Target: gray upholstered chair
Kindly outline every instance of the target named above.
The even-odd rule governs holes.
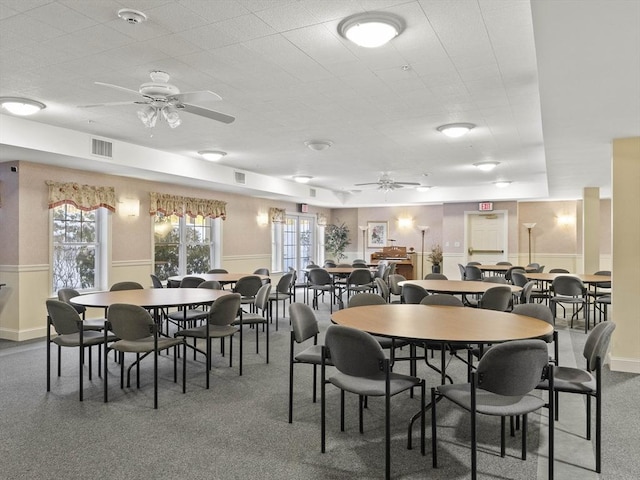
[[[586,439],[591,440],[591,398],[595,398],[596,404],[596,472],[601,474],[601,436],[602,414],[602,367],[610,342],[611,336],[616,327],[615,322],[605,321],[595,326],[588,336],[584,346],[583,355],[586,360],[586,369],[567,367],[556,367],[554,373],[554,391],[557,405],[559,392],[585,395],[587,403],[586,432]],[[543,381],[537,388],[548,390],[550,387],[548,381]],[[558,417],[558,412],[556,408],[556,421]]]
[[[570,273],[569,270],[562,268],[554,268],[549,270],[549,273],[559,273],[568,274]]]
[[[225,274],[229,273],[228,270],[221,268],[214,268],[207,271],[207,274]]]
[[[505,273],[504,278],[508,281],[506,282],[512,283],[512,274],[514,271],[518,271],[522,273],[526,272],[525,268],[521,266],[511,266]]]
[[[426,280],[448,280],[447,276],[441,273],[429,273],[423,277]]]
[[[497,265],[512,266],[512,263],[508,261],[500,261],[495,264]]]
[[[580,307],[572,313],[570,325],[573,328],[573,321],[581,310],[584,312],[584,324],[585,334],[588,331],[589,325],[588,293],[583,281],[576,277],[568,275],[560,275],[553,280],[550,291],[551,293],[549,300],[554,317],[557,318],[557,305],[569,304]]]
[[[174,382],[177,382],[177,367],[178,347],[184,343],[184,339],[160,337],[157,325],[147,310],[137,305],[123,304],[112,304],[108,309],[107,320],[110,328],[118,339],[111,344],[111,348],[119,354],[119,361],[121,368],[120,388],[124,388],[124,383],[125,353],[135,353],[136,359],[129,367],[127,371],[127,387],[130,387],[130,374],[132,366],[136,366],[136,380],[137,388],[140,388],[140,362],[149,355],[153,354],[154,364],[154,409],[158,409],[158,366],[159,352],[174,347]],[[182,385],[182,392],[186,393],[186,358],[183,358]],[[108,402],[108,390],[107,385],[108,371],[105,363],[104,380],[105,384],[104,401]]]
[[[437,468],[437,413],[438,397],[447,399],[471,413],[471,480],[477,479],[477,455],[476,418],[478,414],[501,417],[501,456],[505,456],[505,418],[513,416],[522,416],[522,459],[526,460],[527,415],[546,406],[549,408],[549,417],[553,418],[554,396],[550,393],[548,403],[534,392],[541,378],[548,378],[550,388],[553,392],[553,367],[548,364],[548,353],[546,343],[541,340],[518,340],[495,345],[487,351],[478,363],[476,371],[471,373],[471,383],[442,385],[432,388],[431,392],[432,434],[432,455],[433,467]],[[554,421],[549,421],[548,441],[549,445],[548,460],[549,478],[553,478],[553,447]]]
[[[486,290],[483,294],[478,303],[479,308],[506,312],[510,308],[512,299],[512,293],[511,288],[507,285],[497,285]]]
[[[85,306],[72,303],[71,299],[81,295],[77,290],[70,288],[64,288],[57,291],[58,300],[62,301],[72,306],[78,313],[82,317],[84,330],[95,330],[102,331],[104,327],[105,318],[90,319],[86,320],[86,308]]]
[[[222,345],[224,346],[224,338],[229,337],[230,341],[229,356],[229,366],[232,367],[233,349],[233,337],[240,329],[236,326],[232,325],[236,319],[241,303],[241,294],[234,293],[218,298],[212,305],[208,313],[205,324],[200,326],[187,329],[180,330],[173,335],[177,337],[193,338],[193,346],[185,342],[184,347],[184,357],[186,360],[186,347],[188,346],[197,352],[205,355],[206,361],[206,388],[209,389],[210,383],[210,376],[212,353],[212,347],[211,343],[214,338],[219,338],[223,341]],[[201,339],[205,340],[206,349],[203,351],[198,348],[196,343],[197,339]],[[240,371],[242,367],[242,354],[239,358]],[[223,347],[222,351],[224,355],[224,348]]]
[[[389,286],[382,278],[376,277],[374,279],[374,283],[377,293],[386,301],[384,302],[389,302],[390,295],[390,291]]]
[[[397,284],[400,282],[406,281],[405,277],[399,274],[393,274],[389,276],[389,283],[388,281],[390,292],[390,300],[389,298],[390,303],[402,303],[402,287]],[[392,295],[399,297],[399,300],[392,300]]]
[[[550,308],[547,305],[539,303],[525,303],[514,306],[512,313],[540,319],[548,323],[552,326],[555,326],[554,318]],[[557,365],[558,365],[559,351],[558,334],[554,327],[554,332],[543,339],[546,343],[552,343],[553,345],[554,354],[551,361]]]
[[[403,303],[408,304],[419,304],[423,298],[429,295],[427,291],[422,287],[415,284],[407,283],[402,286],[402,295]]]
[[[293,422],[293,398],[294,376],[294,365],[299,364],[308,364],[313,366],[313,402],[316,403],[317,381],[317,369],[322,363],[322,346],[318,344],[318,336],[319,332],[318,323],[313,310],[306,304],[293,302],[289,308],[289,313],[291,321],[290,347],[289,392],[289,423]],[[313,339],[313,343],[300,351],[296,352],[296,344],[300,345]],[[330,359],[326,359],[326,365],[331,365]]]
[[[241,294],[241,305],[249,305],[253,306],[258,290],[264,285],[260,277],[256,275],[249,275],[240,278],[235,284],[232,292]]]
[[[465,266],[459,263],[458,266],[460,273],[461,280],[466,280],[466,271]]]
[[[256,275],[262,275],[269,276],[270,274],[270,272],[268,268],[264,267],[256,269],[253,273]]]
[[[449,294],[435,294],[424,297],[419,304],[426,305],[452,306],[459,307],[464,307],[464,303],[459,298]]]
[[[150,274],[150,277],[152,281],[152,287],[155,288],[164,288],[164,286],[158,276],[154,274]]]
[[[344,431],[344,392],[348,391],[359,396],[359,431],[363,434],[363,410],[365,397],[383,397],[385,401],[385,479],[391,478],[390,448],[391,440],[391,397],[418,386],[421,388],[421,411],[424,412],[425,401],[425,381],[415,377],[391,372],[391,360],[387,358],[378,342],[367,332],[339,325],[332,325],[327,329],[325,337],[325,353],[322,358],[330,358],[337,371],[326,379],[325,363],[322,364],[321,378],[321,451],[325,454],[326,422],[326,385],[331,384],[340,389],[341,405],[341,430]],[[424,414],[423,412],[421,424],[421,442],[424,449]]]
[[[269,363],[269,317],[268,313],[269,309],[269,297],[271,293],[271,284],[267,283],[260,287],[256,295],[250,312],[245,312],[242,308],[232,325],[240,327],[240,359],[243,355],[243,325],[249,325],[255,330],[256,340],[256,354],[259,354],[259,330],[258,326],[262,325],[265,332],[266,354],[265,363]],[[240,362],[239,370],[239,374],[242,375],[242,362]]]
[[[166,313],[167,323],[173,323],[179,328],[184,328],[188,326],[195,326],[197,322],[203,320],[208,316],[209,304],[203,304],[201,305],[192,305],[170,313]],[[216,290],[220,290],[221,286],[219,282],[215,281],[201,281],[197,283],[197,288],[206,288]],[[194,279],[198,277],[190,277]],[[168,331],[168,324],[167,326],[167,333]]]
[[[483,276],[482,271],[475,265],[468,265],[464,267],[465,273],[464,280],[468,280],[469,281],[473,280],[477,281],[482,280]]]
[[[195,276],[184,276],[180,282],[180,288],[197,288],[204,280],[203,278]]]
[[[318,298],[326,292],[328,292],[330,296],[330,312],[332,312],[333,302],[336,297],[336,286],[334,285],[330,275],[324,268],[313,268],[308,271],[308,276],[309,284],[308,289],[313,292],[312,304],[312,308],[318,309]]]
[[[112,285],[110,289],[110,291],[117,291],[130,290],[143,289],[143,287],[140,283],[132,281],[124,281],[122,282],[118,282]]]
[[[371,272],[367,269],[361,268],[357,268],[350,273],[346,280],[347,299],[357,293],[373,291],[374,286],[372,280]]]
[[[276,290],[271,292],[269,298],[270,306],[269,310],[272,316],[273,307],[272,306],[275,302],[275,314],[276,332],[278,329],[279,307],[279,302],[282,302],[283,317],[285,313],[286,303],[288,299],[290,303],[293,296],[292,285],[294,281],[294,273],[290,272],[281,276],[276,286]]]
[[[50,299],[46,301],[47,317],[47,370],[46,374],[47,392],[51,390],[50,372],[51,368],[51,343],[58,346],[57,365],[57,375],[61,377],[61,369],[62,347],[78,348],[79,370],[79,400],[83,401],[84,358],[85,348],[89,348],[89,379],[92,379],[92,346],[102,346],[105,342],[104,334],[96,330],[85,330],[83,321],[76,309],[68,303],[58,300]],[[98,354],[98,372],[101,368],[101,355]],[[106,340],[111,341],[116,338],[109,333]],[[51,326],[55,329],[56,336],[52,338]]]

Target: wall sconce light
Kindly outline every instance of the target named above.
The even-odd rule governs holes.
[[[402,218],[398,218],[398,227],[403,229],[407,229],[412,227],[413,223],[413,219],[409,217],[400,217]]]
[[[266,213],[259,213],[256,218],[256,219],[258,226],[263,227],[267,226],[269,222],[268,214]]]
[[[135,198],[122,198],[119,202],[120,206],[119,209],[121,216],[128,217],[139,217],[140,204],[139,200]]]
[[[571,215],[558,215],[557,218],[557,224],[560,226],[569,226],[575,223],[575,219],[576,218]]]

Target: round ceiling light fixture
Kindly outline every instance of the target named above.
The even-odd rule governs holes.
[[[130,24],[138,24],[146,21],[147,17],[144,13],[136,10],[130,9],[120,9],[117,13],[118,17]]]
[[[476,126],[471,123],[451,123],[453,124],[448,124],[437,127],[437,130],[442,133],[449,137],[454,138],[460,137],[466,134]]]
[[[293,178],[297,183],[301,183],[305,184],[309,182],[313,177],[312,176],[304,175],[297,175],[293,176]]]
[[[316,151],[322,151],[326,150],[332,146],[332,142],[327,140],[309,140],[311,141],[306,141],[305,144],[309,149]]]
[[[511,181],[499,180],[501,181],[497,181],[493,182],[496,187],[501,188],[505,188],[509,186],[512,182]]]
[[[222,151],[206,150],[202,150],[204,151],[198,151],[198,154],[208,161],[217,161],[221,159],[223,157],[227,155],[227,153]]]
[[[422,192],[426,192],[430,190],[432,188],[431,186],[421,185],[417,187],[416,186],[416,191]]]
[[[34,114],[47,107],[46,105],[37,101],[20,97],[0,97],[0,106],[12,114],[22,116],[26,116]]]
[[[480,170],[483,171],[487,172],[492,170],[499,165],[500,162],[488,161],[486,162],[482,162],[474,163],[473,165]]]
[[[404,30],[405,26],[404,21],[399,17],[393,14],[385,12],[370,12],[350,16],[341,21],[338,27],[339,34],[359,46],[367,48],[374,48],[381,47],[400,34]]]

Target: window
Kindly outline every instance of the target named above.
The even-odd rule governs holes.
[[[219,238],[221,226],[220,220],[188,215],[181,217],[174,215],[165,215],[158,213],[154,218],[154,266],[155,274],[162,280],[166,280],[169,276],[199,273],[205,273],[215,264],[220,252],[219,243]]]
[[[272,244],[273,271],[287,271],[289,267],[299,270],[304,268],[313,260],[314,244],[314,239],[313,230],[315,221],[313,217],[290,215],[286,215],[284,223],[272,223],[272,233],[273,237]]]
[[[99,289],[106,283],[106,243],[105,238],[107,229],[106,224],[108,215],[104,207],[89,211],[83,211],[70,204],[64,204],[51,209],[52,229],[52,291],[56,292],[62,288],[73,288],[78,290]]]

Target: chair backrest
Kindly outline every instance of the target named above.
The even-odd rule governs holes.
[[[229,325],[235,321],[241,305],[241,295],[237,293],[233,293],[231,294],[222,296],[214,301],[208,313],[207,320],[210,325],[216,325],[220,326]]]
[[[269,276],[270,274],[269,269],[264,267],[263,268],[259,268],[254,271],[253,273],[257,275],[264,275]]]
[[[534,281],[528,281],[522,288],[521,292],[520,293],[520,303],[525,304],[527,304],[531,302],[530,298],[533,290],[536,286],[536,282]]]
[[[237,293],[244,297],[255,297],[258,291],[263,284],[261,278],[255,275],[250,275],[239,278],[235,285],[232,292]]]
[[[423,298],[427,296],[428,292],[422,287],[418,285],[408,283],[402,286],[402,296],[404,303],[409,304],[419,304]]]
[[[465,268],[465,276],[464,280],[482,280],[483,276],[482,277],[482,272],[477,266],[473,265],[467,265]]]
[[[352,268],[352,265],[349,263],[339,263],[335,266],[338,268]]]
[[[552,282],[551,290],[556,294],[562,296],[575,297],[584,296],[586,293],[586,289],[583,282],[579,278],[567,275],[562,275],[555,278]]]
[[[510,287],[505,285],[501,285],[493,287],[486,290],[479,301],[479,308],[500,311],[507,311],[509,307],[512,296],[512,292]]]
[[[475,261],[469,261],[468,263],[467,261],[467,266],[477,266],[482,264],[481,262]]]
[[[545,265],[543,265],[539,266],[536,270],[535,273],[543,273],[545,268]]]
[[[374,281],[378,294],[386,301],[388,302],[390,295],[390,290],[388,284],[381,278],[375,278]]]
[[[204,282],[204,279],[200,278],[201,277],[190,276],[186,276],[181,280],[180,284],[180,288],[197,288],[200,284]]]
[[[511,273],[511,281],[514,285],[522,287],[528,282],[528,280],[524,273],[519,271],[515,271]]]
[[[311,285],[327,285],[331,284],[331,277],[325,269],[321,268],[312,268],[308,273],[308,280]]]
[[[513,281],[512,280],[512,273],[515,271],[519,271],[523,273],[525,273],[525,268],[521,266],[511,266],[506,272],[504,278],[509,282]]]
[[[506,284],[508,283],[504,276],[501,276],[496,275],[492,276],[488,276],[483,278],[482,281],[489,283],[502,284]]]
[[[355,268],[368,268],[368,267],[367,263],[363,260],[355,260],[352,262],[352,266]]]
[[[550,270],[549,269],[549,273],[570,273],[569,270],[562,268],[554,268]]]
[[[498,265],[512,266],[512,263],[508,261],[500,261],[495,264]]]
[[[593,274],[595,275],[604,276],[611,276],[611,271],[607,270],[602,270],[604,271],[597,271]],[[600,288],[611,288],[611,282],[606,282],[602,283],[598,283],[597,286]]]
[[[530,262],[527,266],[526,264],[525,270],[537,270],[540,266],[540,264],[535,262],[531,263]]]
[[[397,284],[400,282],[406,281],[405,277],[399,274],[390,274],[389,277],[389,283],[390,293],[396,295],[402,295],[402,288]]]
[[[208,274],[225,274],[229,273],[228,270],[221,268],[215,268],[207,271]]]
[[[75,309],[77,313],[81,314],[86,311],[86,307],[81,305],[72,304],[70,301],[71,299],[80,295],[78,291],[74,289],[68,288],[58,289],[57,295],[59,300],[70,305]]]
[[[312,308],[307,305],[302,303],[294,302],[289,307],[289,313],[293,335],[296,342],[301,343],[319,334],[318,323]]]
[[[466,271],[465,266],[459,263],[458,266],[460,272],[461,280],[465,280],[466,275]]]
[[[376,278],[384,278],[385,274],[389,269],[390,268],[388,264],[378,264],[378,266],[374,274],[375,279]]]
[[[323,267],[326,268],[335,268],[336,266],[336,262],[332,260],[328,259],[324,261]]]
[[[420,304],[425,305],[438,305],[445,306],[464,307],[464,303],[459,298],[449,294],[436,294],[432,295],[428,295],[421,300]]]
[[[597,366],[597,359],[605,360],[604,359],[610,343],[611,336],[616,327],[616,324],[610,321],[604,321],[595,326],[589,334],[585,343],[583,354],[587,362],[587,369],[590,371],[594,371]]]
[[[278,293],[287,294],[290,292],[290,288],[293,281],[293,273],[289,272],[281,276],[276,287],[276,290]]]
[[[549,361],[547,345],[543,340],[516,340],[494,345],[484,353],[477,366],[478,387],[484,390],[501,395],[510,396],[522,396],[534,390],[544,376]]]
[[[258,291],[255,297],[254,303],[257,308],[264,312],[268,309],[269,303],[269,298],[271,291],[272,287],[270,283],[266,283],[261,286]]]
[[[77,311],[69,304],[59,300],[50,299],[46,301],[46,308],[55,330],[58,335],[62,335],[71,334],[79,332],[79,323],[81,319]]]
[[[161,281],[158,276],[154,274],[150,274],[151,279],[153,288],[164,288],[164,287]]]
[[[349,275],[347,281],[348,285],[366,285],[372,282],[371,272],[367,269],[358,268],[352,271]]]
[[[317,268],[321,268],[320,266],[314,263],[311,263],[306,266],[307,269]]]
[[[386,358],[383,350],[378,341],[368,333],[358,329],[337,325],[332,325],[327,328],[325,338],[325,345],[329,350],[332,363],[339,371],[347,375],[358,377],[366,377],[370,379],[383,379],[385,375],[382,368],[383,362]]]
[[[423,278],[426,280],[448,280],[447,276],[441,273],[429,273]]]
[[[549,306],[541,303],[527,303],[525,304],[518,304],[513,307],[512,313],[536,318],[544,321],[548,323],[553,326],[554,324],[554,319],[553,314]]]
[[[203,281],[203,282],[199,284],[197,288],[204,288],[216,290],[221,290],[222,288],[220,282],[214,280],[210,280],[208,281]]]
[[[116,303],[108,307],[107,314],[107,318],[109,322],[111,331],[120,339],[132,341],[139,340],[152,336],[154,323],[153,319],[147,310],[139,306],[128,304]]]
[[[348,308],[360,306],[373,305],[381,305],[387,303],[384,298],[377,294],[367,292],[363,292],[352,296],[348,302]]]
[[[110,291],[117,291],[130,290],[143,289],[142,285],[136,282],[130,281],[125,281],[123,282],[118,282],[114,284],[111,286]]]

